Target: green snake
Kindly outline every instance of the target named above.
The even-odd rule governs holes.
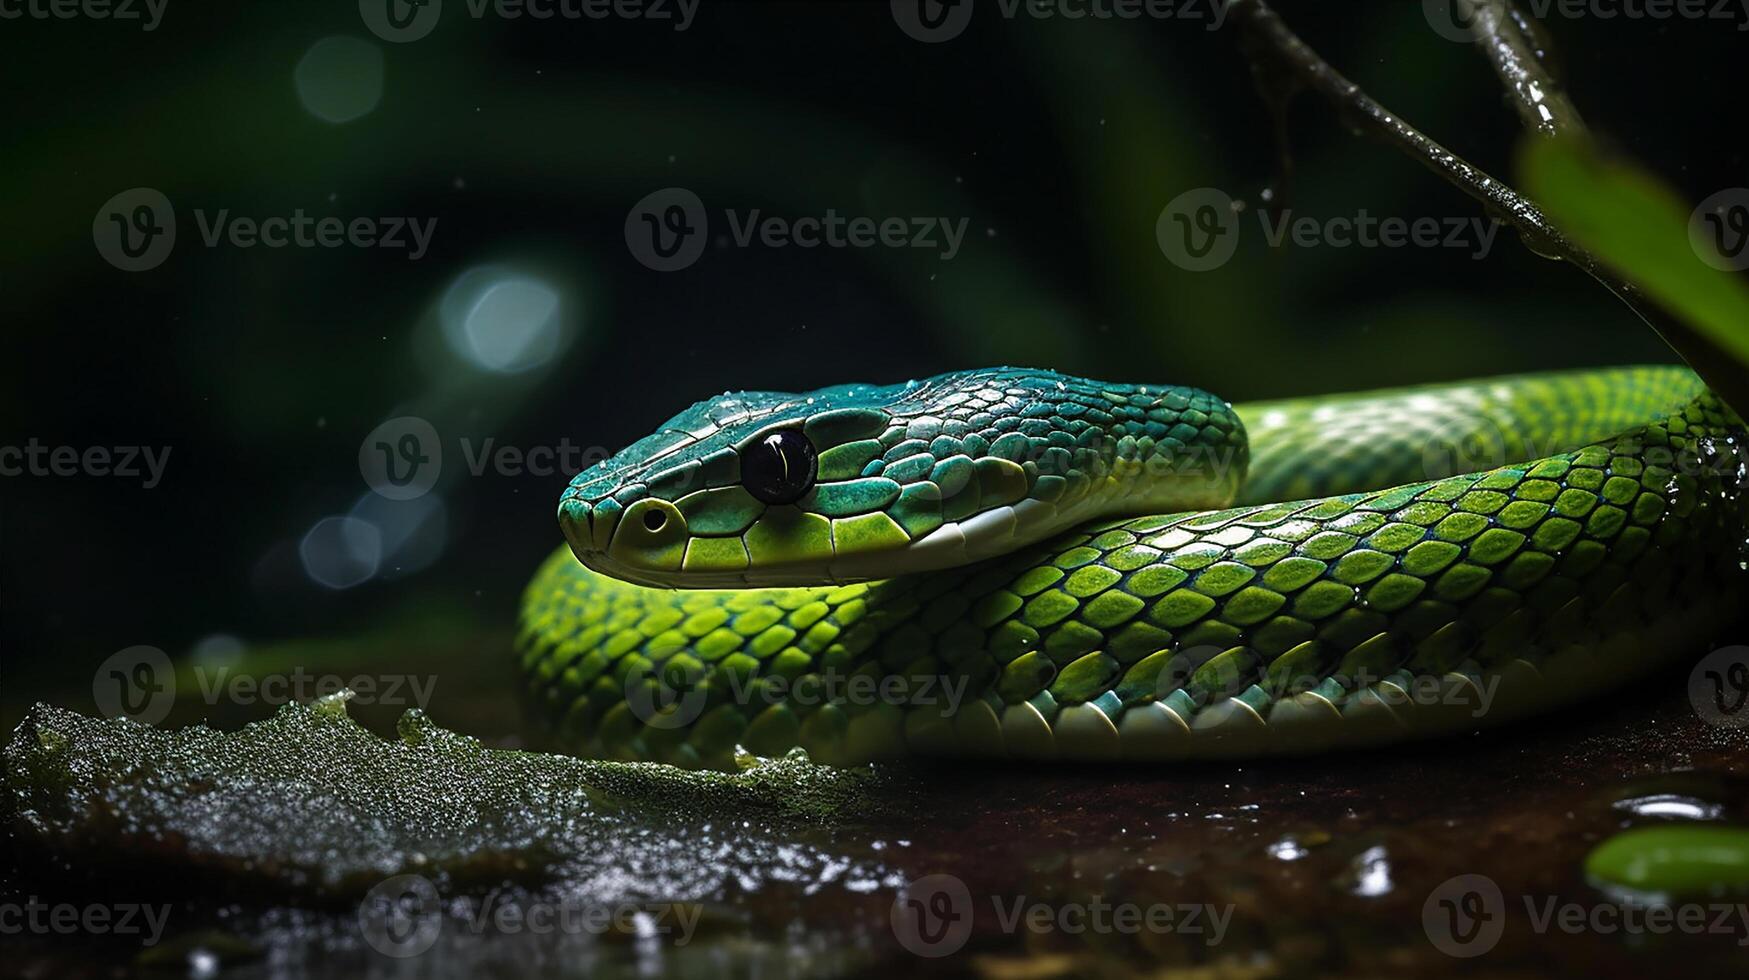
[[[702,401],[570,482],[557,509],[566,541],[526,588],[517,643],[527,697],[553,744],[587,754],[721,768],[742,752],[772,756],[799,746],[830,765],[914,754],[1078,760],[1169,760],[1299,754],[1477,729],[1632,686],[1659,665],[1704,651],[1744,593],[1743,422],[1685,368],[1650,366],[1542,374],[1238,406],[1193,387],[1107,383],[1041,370],[1001,368],[957,372],[899,385],[846,384],[805,393],[741,392]]]

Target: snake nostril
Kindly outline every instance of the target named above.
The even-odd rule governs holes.
[[[643,513],[643,524],[651,532],[659,531],[667,524],[667,514],[660,508],[650,508]]]

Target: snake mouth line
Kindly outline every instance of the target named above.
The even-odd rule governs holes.
[[[989,510],[964,520],[948,522],[902,548],[769,565],[757,569],[665,571],[635,566],[614,558],[610,553],[579,545],[579,537],[570,537],[571,548],[581,563],[594,571],[643,586],[660,589],[705,590],[798,587],[855,584],[951,568],[990,559],[1039,542],[1068,527],[1106,515],[1113,508],[1084,505],[1061,508],[1052,503],[1031,499]]]

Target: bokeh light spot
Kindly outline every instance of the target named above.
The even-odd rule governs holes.
[[[347,123],[370,113],[382,100],[384,77],[384,60],[380,48],[369,42],[351,36],[331,36],[316,41],[300,60],[294,71],[294,81],[299,99],[306,110],[318,118],[331,123]]]
[[[198,641],[190,651],[190,659],[197,665],[207,667],[231,666],[238,662],[245,652],[246,646],[240,638],[230,634],[217,633],[205,637]]]
[[[446,293],[440,311],[444,336],[453,353],[472,366],[497,373],[518,373],[546,365],[558,355],[567,340],[563,298],[556,288],[536,278],[499,267],[479,267],[463,273]]]
[[[382,533],[375,524],[349,516],[331,516],[319,521],[306,533],[299,546],[299,553],[305,572],[310,579],[330,589],[341,590],[356,586],[371,579],[380,567],[382,556]]]
[[[447,507],[436,493],[405,500],[393,500],[372,492],[362,495],[351,510],[350,517],[376,528],[380,534],[381,546],[380,574],[385,580],[423,570],[443,554],[448,542]]]

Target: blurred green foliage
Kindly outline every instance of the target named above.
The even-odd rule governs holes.
[[[1589,140],[1568,139],[1527,141],[1523,158],[1524,190],[1545,209],[1561,230],[1735,358],[1738,372],[1749,370],[1749,290],[1740,276],[1700,259],[1714,244],[1692,226],[1706,227],[1706,220],[1730,220],[1725,210],[1691,217],[1695,209],[1665,184],[1633,163],[1603,155]],[[1725,367],[1694,359],[1702,373]],[[1749,204],[1749,190],[1736,203],[1738,209]]]

